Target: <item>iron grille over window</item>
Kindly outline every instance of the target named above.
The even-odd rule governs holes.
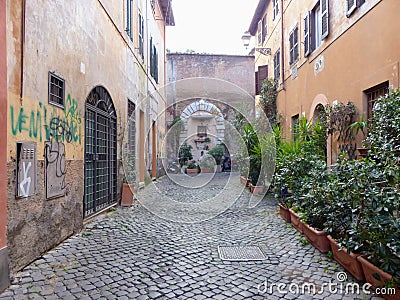
[[[154,13],[155,9],[156,0],[151,0],[151,6]]]
[[[50,104],[54,104],[58,106],[64,107],[65,93],[65,80],[57,76],[53,73],[49,72],[49,80],[48,78],[49,84],[48,82],[49,88],[48,86],[49,93],[48,100]]]
[[[298,27],[297,24],[293,31],[289,34],[290,53],[290,65],[294,64],[297,61],[299,57],[298,40]]]
[[[373,112],[372,112],[375,101],[380,97],[383,96],[389,92],[389,83],[390,82],[386,81],[365,91],[364,92],[367,97],[367,115],[368,119],[371,119]]]
[[[275,81],[279,81],[280,73],[280,49],[275,53],[274,58],[274,77]]]

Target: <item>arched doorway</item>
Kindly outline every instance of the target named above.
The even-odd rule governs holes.
[[[117,121],[116,112],[110,95],[106,89],[101,86],[96,86],[89,94],[86,100],[85,109],[85,150],[84,179],[85,183],[84,200],[84,217],[87,217],[117,202]]]

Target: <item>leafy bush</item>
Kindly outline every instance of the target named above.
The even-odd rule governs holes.
[[[216,164],[219,165],[221,164],[222,158],[224,154],[224,148],[221,146],[217,146],[208,151],[208,154],[214,157],[215,161]]]

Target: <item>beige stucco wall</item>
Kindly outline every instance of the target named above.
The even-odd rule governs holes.
[[[290,137],[291,117],[295,115],[304,113],[310,119],[313,113],[312,109],[317,104],[327,102],[331,104],[335,100],[342,102],[353,101],[356,105],[360,114],[367,109],[363,91],[380,83],[388,81],[391,88],[399,88],[400,33],[398,29],[400,25],[400,20],[397,15],[400,8],[400,2],[396,0],[379,0],[367,1],[348,18],[346,16],[346,1],[329,1],[330,17],[330,33],[320,46],[305,59],[304,54],[304,23],[303,19],[307,12],[313,8],[317,1],[313,0],[293,0],[284,2],[284,53],[285,57],[284,74],[284,85],[281,83],[277,101],[278,109],[282,116],[281,124],[285,134]],[[271,48],[272,56],[256,55],[256,67],[268,63],[270,77],[273,77],[273,54],[281,45],[280,23],[282,19],[272,22],[272,4],[267,7],[266,13],[270,15],[269,38],[264,46]],[[299,27],[300,57],[296,64],[298,69],[297,77],[292,78],[291,69],[289,63],[289,33],[297,23]],[[332,146],[332,153],[328,153],[334,162],[338,153]],[[315,71],[316,63],[321,63],[323,60],[323,67]],[[357,143],[361,142],[360,135]]]
[[[127,116],[127,98],[137,104],[136,120],[139,124],[139,109],[143,111],[145,136],[139,135],[139,126],[136,126],[137,158],[150,164],[152,154],[157,155],[157,147],[148,146],[147,139],[151,139],[151,124],[155,119],[160,133],[164,132],[165,117],[157,118],[164,105],[160,96],[150,102],[144,99],[158,87],[164,85],[165,45],[164,41],[163,20],[156,19],[147,0],[135,0],[133,13],[134,41],[130,40],[125,31],[126,1],[82,0],[38,0],[26,1],[24,31],[24,39],[21,34],[23,1],[7,0],[7,45],[8,77],[7,167],[9,176],[8,185],[8,240],[11,270],[16,271],[70,235],[82,228],[83,215],[85,122],[85,102],[88,95],[95,86],[103,86],[110,94],[117,113],[118,195],[123,173],[120,163],[123,137]],[[53,199],[46,199],[45,187],[44,142],[57,139],[65,144],[66,164],[66,195]],[[17,141],[35,141],[37,146],[37,187],[35,195],[17,200],[15,194],[16,145]],[[49,70],[65,80],[65,108],[60,108],[48,103],[48,74]],[[149,74],[148,42],[151,35],[155,41],[159,54],[159,84]],[[137,12],[140,8],[145,20],[144,49],[144,59],[139,58],[137,38]],[[58,117],[68,126],[57,132],[49,130],[52,117]],[[23,40],[23,60],[21,48]],[[143,157],[139,157],[140,148]]]

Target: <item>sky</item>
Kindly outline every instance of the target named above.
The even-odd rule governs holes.
[[[172,5],[175,21],[175,26],[168,26],[166,33],[166,47],[172,52],[184,52],[187,50],[193,50],[197,53],[230,54],[247,55],[252,48],[246,49],[243,45],[241,38],[244,32],[248,30],[251,21],[259,0],[172,0]]]

